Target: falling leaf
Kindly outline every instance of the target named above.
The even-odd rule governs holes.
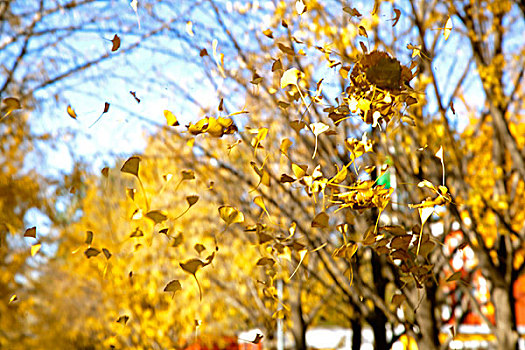
[[[102,251],[107,260],[109,260],[110,259],[112,255],[109,251],[108,249],[104,248],[102,248]]]
[[[282,63],[280,59],[280,58],[276,60],[275,60],[272,65],[271,71],[273,72],[284,69],[283,68]]]
[[[180,281],[179,283],[179,280],[172,280],[167,284],[163,290],[165,292],[172,292],[174,293],[183,289],[182,288]]]
[[[123,324],[121,325],[126,325],[127,321],[128,323],[129,317],[130,316],[125,315],[124,316],[120,316],[116,321],[118,323]]]
[[[92,231],[86,231],[86,235],[85,244],[90,245],[92,244],[93,238],[94,235]]]
[[[363,26],[359,26],[358,31],[359,35],[363,36],[367,38],[368,38],[368,35],[366,30]]]
[[[67,108],[67,112],[70,117],[74,119],[77,119],[77,117],[76,113],[71,106],[72,105],[68,105]]]
[[[364,43],[361,41],[360,40],[359,44],[364,54],[367,54],[368,52],[368,50]]]
[[[36,226],[33,226],[33,227],[26,229],[25,234],[24,232],[24,237],[29,237],[37,239],[36,238]]]
[[[299,179],[306,175],[306,170],[307,172],[308,166],[306,165],[301,165],[292,163],[292,170],[296,178]]]
[[[177,235],[178,236],[172,237],[174,238],[173,242],[171,246],[174,247],[176,247],[183,243],[184,239],[182,232]]]
[[[108,167],[104,167],[101,171],[101,174],[105,177],[107,178],[109,173],[109,169]]]
[[[262,32],[262,33],[269,38],[271,39],[275,38],[273,36],[273,34],[272,30],[268,29],[267,29]]]
[[[395,16],[392,20],[394,21],[392,25],[392,27],[396,26],[399,20],[401,15],[401,11],[399,9],[395,9],[394,7]]]
[[[5,108],[2,109],[6,112],[5,113],[0,119],[0,120],[5,118],[8,116],[15,110],[21,109],[21,105],[20,101],[16,98],[12,97],[8,97],[4,99],[1,101],[5,104]]]
[[[127,188],[126,191],[127,194],[132,201],[134,201],[134,196],[136,192],[136,189],[131,188]]]
[[[250,343],[255,344],[259,344],[263,338],[264,336],[258,333],[257,333],[254,339],[255,340],[250,341]]]
[[[138,227],[130,234],[130,238],[139,237],[143,237],[144,235],[143,231]]]
[[[120,47],[121,42],[120,38],[116,33],[111,41],[112,42],[112,46],[111,51],[113,52],[117,51]]]
[[[182,170],[181,173],[183,180],[191,180],[195,179],[195,175],[193,170]]]
[[[190,207],[197,203],[198,199],[199,201],[199,196],[195,195],[191,195],[186,197],[186,200],[189,206]]]
[[[18,298],[16,294],[14,294],[14,296],[13,294],[9,300],[9,303],[11,303],[18,300]]]
[[[280,182],[283,183],[291,183],[296,181],[296,179],[286,174],[282,174],[280,178]]]
[[[201,57],[209,56],[209,55],[206,49],[204,48],[200,50],[199,55]]]
[[[299,15],[301,15],[306,12],[307,8],[307,7],[304,2],[304,0],[297,0],[295,4],[296,10]]]
[[[256,196],[253,201],[255,205],[256,204],[258,206],[270,217],[270,215],[267,210],[264,203],[262,196]]]
[[[288,156],[288,150],[292,144],[292,141],[289,140],[291,139],[285,138],[281,141],[280,150],[280,152],[285,155]]]
[[[244,221],[244,215],[239,211],[235,208],[231,206],[222,206],[217,210],[219,210],[219,214],[222,220],[228,225],[230,225],[236,223],[243,223]]]
[[[317,151],[318,135],[328,130],[329,128],[329,126],[321,122],[316,122],[318,123],[314,123],[310,124],[310,127],[312,131],[315,136],[315,145],[313,154],[312,159],[315,158],[316,152]]]
[[[205,250],[206,250],[205,246],[204,245],[200,243],[196,243],[194,246],[194,250],[196,250],[199,255]]]
[[[434,210],[434,208],[432,207],[419,207],[418,210],[422,224],[422,226],[425,224],[429,217],[433,214]]]
[[[100,116],[89,126],[89,128],[93,127],[102,117],[102,116],[108,112],[110,107],[110,103],[106,102],[105,101],[104,109]]]
[[[202,301],[202,290],[199,282],[196,276],[197,271],[202,267],[205,266],[205,263],[199,259],[190,259],[184,263],[180,263],[180,268],[181,266],[182,270],[192,275],[193,275],[194,278],[198,286],[199,290],[200,301],[201,299]]]
[[[346,12],[352,16],[359,17],[363,16],[362,15],[357,9],[349,7],[343,7],[343,11]]]
[[[281,88],[283,88],[289,85],[295,85],[297,86],[298,79],[302,78],[304,74],[296,68],[291,68],[284,72],[282,77],[281,78],[280,82]]]
[[[258,260],[256,264],[258,266],[272,266],[275,264],[275,260],[271,258],[265,257],[263,257]]]
[[[446,41],[449,37],[451,33],[453,26],[452,20],[451,17],[448,17],[448,19],[446,23],[443,31],[443,35]]]
[[[445,280],[448,282],[450,282],[459,280],[461,277],[462,272],[461,270],[454,273]]]
[[[38,243],[32,246],[31,247],[31,256],[35,256],[39,251],[41,247],[41,243]]]
[[[139,103],[142,101],[137,97],[136,92],[132,91],[129,91],[132,96],[133,96],[137,103]]]
[[[320,212],[320,213],[316,215],[311,224],[311,227],[326,228],[329,226],[329,216],[328,214],[324,212]]]
[[[193,25],[192,21],[188,21],[186,24],[186,33],[191,37],[195,36],[194,35],[193,29]]]
[[[163,221],[167,220],[167,216],[165,214],[158,210],[152,210],[154,211],[149,211],[145,216],[150,219],[156,224],[162,223]]]
[[[99,250],[95,248],[90,247],[84,251],[84,253],[88,259],[92,257],[95,257],[100,254],[100,250]]]
[[[121,172],[128,173],[137,177],[138,177],[139,168],[139,164],[141,160],[140,157],[136,156],[132,156],[124,163],[120,170]]]
[[[140,21],[138,13],[138,0],[132,0],[130,3],[130,5],[134,12],[135,12],[138,24],[138,28],[140,29],[141,28]]]
[[[281,25],[285,28],[288,28],[288,24],[283,18],[281,21]]]

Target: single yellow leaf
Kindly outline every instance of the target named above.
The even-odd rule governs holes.
[[[218,208],[221,219],[228,225],[230,225],[236,223],[243,223],[244,221],[244,215],[239,211],[235,208],[231,206],[222,206]]]
[[[12,295],[9,301],[9,303],[11,303],[18,300],[18,298],[16,294]]]
[[[298,79],[302,78],[304,74],[301,72],[296,68],[291,68],[284,72],[280,82],[281,88],[283,88],[289,85],[295,85],[297,86]]]
[[[296,178],[299,179],[306,175],[306,170],[307,172],[308,166],[307,165],[303,165],[292,163],[292,170]]]
[[[443,33],[445,40],[449,40],[448,39],[451,33],[453,26],[452,20],[451,17],[448,17],[448,19],[446,23],[444,28]]]
[[[191,37],[195,36],[194,35],[193,29],[193,25],[192,21],[188,21],[186,24],[186,33]]]
[[[269,38],[271,39],[275,38],[273,36],[273,34],[272,30],[268,29],[267,29],[263,31],[263,34]]]
[[[176,126],[180,125],[177,119],[174,114],[170,111],[168,110],[164,110],[164,112],[163,112],[166,119],[168,125],[171,126]]]
[[[77,119],[77,117],[76,113],[71,106],[72,105],[68,105],[67,108],[67,112],[70,117],[74,119]]]
[[[41,245],[42,244],[38,243],[32,246],[31,247],[31,256],[35,256],[39,251],[41,247]]]
[[[297,0],[295,4],[296,10],[299,15],[301,15],[306,12],[307,8],[307,7],[304,2],[304,0]]]

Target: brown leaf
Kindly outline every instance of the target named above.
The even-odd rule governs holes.
[[[109,173],[109,169],[108,167],[104,167],[101,171],[101,174],[105,177],[107,178]]]
[[[172,280],[167,284],[163,290],[165,292],[172,292],[174,293],[178,291],[182,290],[181,284],[180,284],[179,280]]]
[[[33,227],[26,229],[25,234],[24,232],[24,237],[29,237],[37,239],[36,238],[36,226],[33,226]]]
[[[95,248],[90,247],[84,251],[84,253],[88,259],[92,257],[95,257],[100,254],[100,250],[99,250]]]
[[[262,335],[258,333],[257,333],[254,339],[255,340],[250,341],[250,343],[255,344],[259,344],[262,339],[263,339],[263,335]]]
[[[124,315],[122,316],[121,316],[115,321],[118,323],[123,324],[121,325],[126,325],[127,321],[128,323],[129,317],[130,316]]]
[[[362,16],[360,12],[357,9],[349,7],[343,7],[343,11],[346,12],[352,16],[359,17],[361,17]]]
[[[205,250],[206,250],[205,246],[202,244],[198,243],[194,245],[194,249],[196,250],[199,255]]]
[[[366,30],[363,26],[359,26],[358,31],[359,35],[363,36],[367,38],[368,38],[368,35]]]
[[[144,235],[144,234],[142,230],[138,227],[130,234],[130,238],[139,237],[145,236]]]
[[[326,228],[329,226],[329,216],[328,214],[324,212],[320,212],[320,213],[316,215],[311,224],[311,227]]]
[[[257,261],[256,265],[261,266],[273,266],[275,264],[275,260],[271,258],[266,257],[262,257],[264,258],[261,258]]]
[[[396,26],[399,20],[401,15],[401,11],[399,9],[395,9],[394,7],[395,16],[392,20],[394,21],[392,25],[392,27]]]
[[[145,216],[154,221],[156,225],[157,224],[161,223],[166,220],[167,220],[167,216],[165,214],[158,210],[155,210],[148,212]]]
[[[86,244],[91,245],[93,240],[93,232],[91,231],[86,231],[86,237],[85,242]]]
[[[190,207],[197,203],[199,199],[199,196],[195,195],[191,195],[186,197],[186,200],[189,206]]]
[[[120,38],[116,33],[111,41],[112,42],[112,46],[111,51],[114,52],[118,50],[120,46],[121,42]]]
[[[120,170],[122,172],[131,174],[137,177],[138,177],[139,168],[139,164],[141,160],[140,157],[136,156],[132,156],[125,162]]]
[[[132,96],[133,96],[137,103],[139,103],[142,101],[136,96],[136,92],[132,91],[129,91]]]
[[[283,183],[291,183],[296,181],[296,179],[286,174],[282,174],[280,178],[280,182]]]
[[[209,55],[206,49],[204,47],[202,50],[201,48],[199,55],[200,57],[209,56]]]
[[[108,261],[110,259],[112,255],[109,251],[108,249],[104,248],[102,248],[102,251]]]

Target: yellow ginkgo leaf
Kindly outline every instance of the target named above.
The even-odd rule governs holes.
[[[244,215],[239,211],[235,208],[231,206],[222,206],[217,210],[219,210],[219,214],[222,220],[228,225],[230,225],[236,223],[243,223],[244,221]]]
[[[453,26],[452,20],[451,17],[449,17],[446,23],[444,28],[443,33],[445,39],[446,41],[449,37],[451,33]]]
[[[280,82],[281,88],[283,88],[289,85],[297,85],[298,80],[304,76],[304,74],[296,68],[291,68],[284,72]]]
[[[70,117],[74,119],[77,119],[77,117],[76,113],[72,107],[70,106],[72,105],[68,105],[67,108],[67,112]]]
[[[164,115],[169,126],[176,126],[180,125],[177,119],[174,114],[170,111],[168,110],[164,110]]]
[[[31,256],[35,256],[39,251],[41,247],[41,243],[38,243],[32,246],[31,247]]]
[[[186,24],[186,33],[191,37],[195,36],[194,35],[193,28],[193,23],[190,21],[189,20]]]

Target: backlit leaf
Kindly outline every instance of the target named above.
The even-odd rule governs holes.
[[[84,253],[88,259],[92,257],[95,257],[100,254],[100,250],[99,250],[95,248],[90,247],[84,251]]]
[[[104,248],[103,247],[102,251],[107,260],[109,260],[110,259],[112,255],[109,251],[108,249]]]
[[[263,31],[263,34],[269,38],[271,39],[275,38],[273,36],[273,34],[272,30],[268,29],[267,29]]]
[[[27,237],[36,238],[36,228],[34,225],[33,227],[26,229],[25,234],[24,232],[24,237]]]
[[[155,222],[155,224],[157,224],[161,223],[167,219],[167,217],[165,214],[158,210],[154,210],[149,212],[145,215],[145,216]]]
[[[194,245],[194,249],[196,250],[199,255],[205,250],[206,250],[205,246],[202,244],[198,243]]]
[[[18,300],[18,298],[16,294],[14,294],[14,296],[13,294],[9,300],[9,303],[11,303]]]
[[[179,280],[172,280],[167,284],[163,290],[165,292],[172,292],[174,293],[183,289],[182,288],[180,281],[179,283]]]
[[[130,316],[124,315],[122,316],[121,316],[115,321],[118,323],[123,324],[121,325],[126,325],[127,321],[128,323],[129,317]]]
[[[139,167],[140,161],[141,161],[140,157],[136,156],[132,156],[125,162],[120,170],[122,171],[120,172],[128,173],[138,177]]]
[[[264,258],[261,258],[257,261],[256,265],[261,266],[273,266],[275,264],[275,260],[271,258],[266,257],[262,257]]]
[[[41,247],[41,243],[38,243],[32,246],[31,247],[31,256],[35,256],[39,251]]]
[[[67,112],[70,117],[74,119],[77,119],[77,117],[76,113],[71,106],[72,105],[68,105],[67,108]]]
[[[121,42],[120,38],[116,33],[111,41],[112,42],[112,46],[111,51],[113,52],[117,51],[120,47]]]
[[[320,212],[320,213],[316,215],[311,224],[311,227],[326,228],[329,226],[329,216],[328,214],[324,212]]]
[[[199,196],[195,195],[191,195],[186,197],[186,200],[189,206],[190,207],[197,203],[199,199]]]
[[[163,112],[166,119],[168,125],[171,126],[176,126],[180,125],[177,119],[174,114],[170,111],[168,110],[164,110],[164,112]]]
[[[445,280],[448,282],[450,282],[459,280],[461,277],[462,272],[461,270],[454,273]]]
[[[244,215],[239,211],[235,208],[231,206],[222,206],[217,210],[219,210],[219,214],[222,220],[228,225],[230,225],[236,223],[243,223],[244,221]]]
[[[453,28],[453,25],[451,17],[448,17],[448,19],[446,23],[444,28],[443,33],[445,40],[448,40],[449,37]]]
[[[283,88],[289,85],[297,85],[298,79],[300,79],[304,74],[301,72],[296,68],[291,68],[284,72],[282,77],[281,78],[280,84],[281,88]]]
[[[91,245],[93,240],[93,232],[91,231],[86,231],[86,237],[85,242],[86,244]]]

